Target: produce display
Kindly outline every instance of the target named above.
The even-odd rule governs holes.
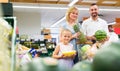
[[[75,32],[79,32],[80,34],[78,38],[80,40],[78,42],[82,44],[85,44],[87,40],[86,37],[82,31],[81,33],[79,26],[78,25],[74,25],[73,29],[74,29]]]
[[[91,48],[91,46],[87,44],[81,47],[81,51],[84,53]]]
[[[19,67],[21,68],[17,70],[21,71],[68,71],[63,67],[64,68],[60,68],[58,65],[58,60],[55,59],[50,57],[46,57],[44,58],[34,58],[32,61],[25,65],[21,67]]]
[[[91,62],[87,60],[82,60],[84,61],[81,61],[74,65],[71,71],[92,71],[92,62]]]
[[[10,48],[11,44],[11,41],[9,39],[9,34],[11,33],[12,29],[12,27],[2,18],[0,18],[0,71],[10,71],[11,67],[11,57],[10,53],[11,55],[10,51],[11,47]]]
[[[113,42],[113,43],[109,45],[104,47],[104,48],[99,50],[95,56],[93,62],[93,66],[92,64],[93,68],[93,71],[120,71],[120,41],[116,41],[118,42]]]
[[[105,47],[105,46],[100,49],[98,49],[96,53],[95,52],[94,57],[91,59],[93,59],[92,61],[88,59],[87,58],[81,61],[80,61],[74,65],[70,71],[120,71],[120,60],[119,62],[120,58],[120,53],[119,55],[120,49],[120,41],[116,42],[115,42],[111,44],[110,45]],[[20,71],[69,71],[64,67],[59,67],[59,65],[58,60],[51,57],[39,57],[35,58],[32,58],[31,61],[25,64],[17,70]],[[96,51],[97,47],[96,49],[93,47],[87,44],[85,45],[82,47],[81,46],[81,50],[80,48],[81,52],[85,53],[86,57],[93,55],[92,56],[94,55],[90,53],[89,54],[89,50],[95,50],[94,51],[92,51],[92,52]],[[75,51],[71,51],[69,52],[63,52],[64,55],[69,56],[70,56],[76,53]],[[26,50],[29,48],[21,47]]]
[[[114,42],[111,44],[107,46],[105,46],[101,49],[98,50],[93,59],[93,61],[88,60],[84,60],[80,61],[74,65],[70,71],[120,71],[120,47],[119,49],[120,45],[120,41],[116,42]],[[37,58],[33,58],[32,61],[19,68],[19,70],[17,71],[68,71],[67,69],[63,67],[59,67],[59,65],[58,60],[50,57],[41,58],[39,57]],[[87,47],[88,49],[88,45],[86,45],[86,49]],[[84,47],[85,49],[85,46],[83,46]]]
[[[120,58],[120,40],[116,42],[112,42],[110,45],[106,46],[103,46],[101,49],[97,50],[97,51],[94,56],[92,61],[88,60],[90,59],[84,60],[83,60],[79,62],[73,66],[72,71],[120,71],[120,60],[119,62]],[[93,48],[95,47],[91,47]],[[94,50],[96,49],[92,49]]]
[[[80,48],[80,54],[82,58],[82,60],[83,60],[87,59],[88,55],[87,57],[88,53],[88,52],[92,47],[89,45],[87,44],[83,46]]]
[[[95,36],[97,41],[101,41],[107,37],[107,33],[103,30],[98,30],[95,32]]]

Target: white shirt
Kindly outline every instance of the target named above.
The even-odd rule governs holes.
[[[63,54],[61,53],[64,52],[70,51],[74,50],[73,45],[70,43],[69,43],[66,45],[65,46],[62,42],[58,44],[60,46],[60,50],[59,55]]]
[[[83,21],[82,26],[82,30],[86,36],[93,36],[97,30],[102,30],[106,31],[107,35],[109,35],[107,22],[100,18],[99,17],[96,21],[92,20],[91,16],[90,18],[86,19],[88,20]]]
[[[109,42],[114,42],[119,40],[119,39],[118,35],[114,32],[110,32],[110,35]]]
[[[101,47],[105,47],[109,45],[113,42],[115,42],[119,40],[119,39],[118,35],[114,32],[109,32],[109,38],[110,36],[109,40],[104,43]]]

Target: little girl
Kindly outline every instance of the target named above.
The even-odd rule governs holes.
[[[69,71],[71,67],[72,69],[72,67],[74,63],[73,64],[73,59],[76,54],[74,54],[70,56],[64,56],[66,55],[62,54],[63,52],[72,51],[74,50],[73,45],[70,43],[69,43],[71,39],[72,35],[72,33],[67,29],[63,29],[61,33],[61,39],[62,39],[60,43],[59,42],[55,49],[53,53],[53,58],[54,58],[58,59],[59,63],[59,66],[65,68],[69,69]]]

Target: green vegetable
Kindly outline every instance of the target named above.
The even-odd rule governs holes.
[[[95,56],[93,60],[93,66],[92,64],[93,70],[94,71],[120,71],[120,41],[116,42],[115,42],[109,45],[104,47],[104,48],[99,50]]]
[[[79,62],[73,66],[72,71],[92,71],[92,63],[91,62],[87,60],[84,60]]]
[[[90,50],[91,46],[87,44],[83,46],[82,46],[80,50],[80,54],[82,59],[83,60],[87,59],[88,55],[87,57],[87,51]]]
[[[75,32],[80,32],[80,34],[78,38],[79,39],[79,43],[84,44],[85,44],[86,40],[87,41],[86,37],[80,30],[78,25],[76,25],[78,24],[74,25],[74,27],[73,27]]]
[[[61,69],[58,65],[58,61],[56,59],[49,57],[42,58],[38,57],[40,58],[34,58],[32,62],[29,62],[29,63],[25,65],[20,68],[19,67],[19,71],[66,71],[68,70],[63,67]]]
[[[99,41],[100,41],[107,37],[107,33],[103,30],[97,30],[95,33],[96,40]]]
[[[81,47],[81,51],[84,53],[91,48],[91,46],[87,44]]]

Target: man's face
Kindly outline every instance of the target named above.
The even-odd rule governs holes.
[[[90,13],[92,17],[97,17],[98,15],[98,6],[96,5],[94,5],[90,7]]]

